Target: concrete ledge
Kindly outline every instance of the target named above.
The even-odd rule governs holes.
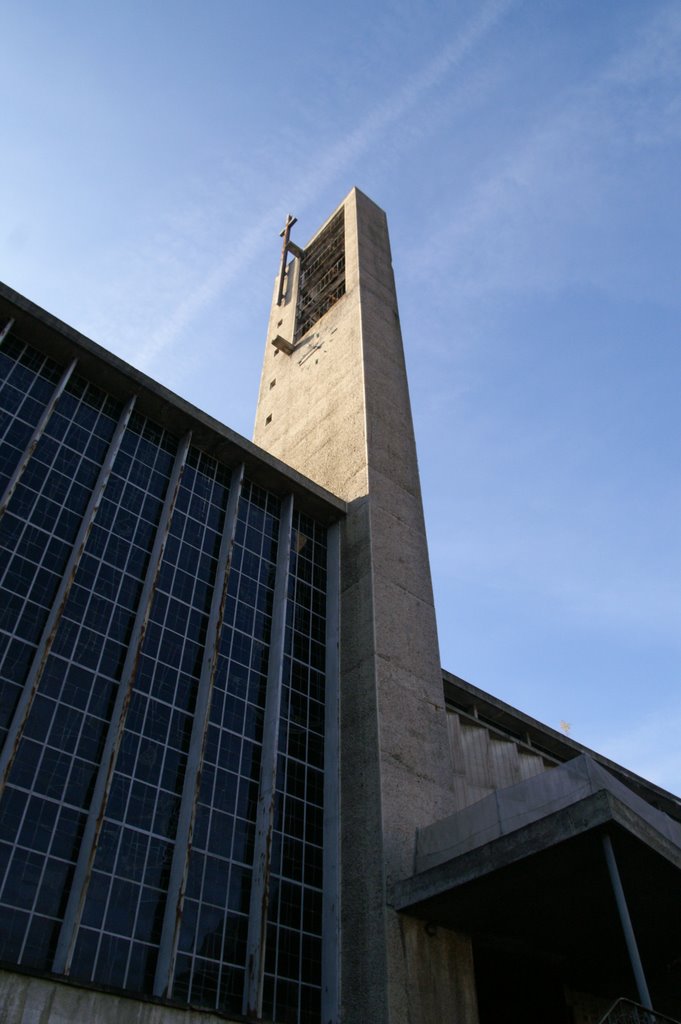
[[[533,777],[499,789],[444,819],[418,830],[416,866],[417,873],[481,847],[502,835],[509,834],[579,802],[588,796],[603,790],[609,793],[659,833],[681,850],[681,824],[643,799],[587,755],[581,755],[547,772],[541,772]]]
[[[104,992],[51,978],[44,978],[22,973],[0,970],[0,1024],[91,1024],[167,1024],[238,1024],[246,1019],[240,1016],[230,1016],[196,1008],[186,1008],[157,1001],[147,1001],[124,995]]]
[[[529,824],[394,884],[390,893],[394,909],[425,924],[430,935],[438,928],[470,934],[476,949],[519,951],[531,961],[559,963],[575,989],[615,995],[626,990],[632,978],[601,839],[606,832],[611,838],[622,883],[641,954],[651,978],[663,981],[678,955],[678,923],[681,918],[681,849],[610,791],[600,790]]]
[[[605,790],[601,790],[570,805],[503,836],[396,883],[392,891],[392,904],[395,909],[429,917],[429,912],[420,913],[419,906],[496,872],[576,839],[584,834],[609,825],[618,826],[650,850],[681,871],[681,849],[672,841],[660,833],[621,800]]]
[[[4,284],[0,281],[0,323],[12,317],[15,321],[13,333],[63,366],[76,357],[79,363],[76,371],[117,399],[128,399],[133,393],[138,396],[137,408],[177,438],[192,430],[192,444],[231,467],[244,461],[248,478],[279,495],[292,492],[300,509],[324,523],[334,522],[346,512],[345,502],[289,467],[245,438],[167,389]]]

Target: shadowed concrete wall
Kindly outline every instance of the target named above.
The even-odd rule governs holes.
[[[69,984],[4,971],[0,971],[0,1024],[122,1024],[228,1024],[228,1018],[204,1011],[173,1008],[82,988]]]
[[[552,770],[556,762],[537,751],[533,751],[524,743],[490,728],[482,722],[448,709],[447,718],[453,759],[454,783],[457,810],[473,804],[494,792],[543,772]]]
[[[413,873],[415,829],[441,818],[455,810],[451,763],[431,583],[411,414],[385,214],[363,194],[354,189],[345,201],[346,292],[313,327],[288,356],[268,343],[278,334],[292,340],[298,267],[291,267],[284,306],[272,306],[254,435],[255,442],[350,503],[343,531],[341,606],[341,821],[342,1021],[422,1024],[444,1020],[472,1022],[477,1020],[469,942],[443,930],[429,937],[420,923],[399,918],[386,903],[392,883]]]

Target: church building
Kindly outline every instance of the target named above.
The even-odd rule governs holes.
[[[245,439],[3,285],[0,299],[0,1024],[92,1023],[211,1024],[249,1020],[297,1024],[606,1024],[681,1019],[681,800],[441,668],[413,427],[385,213],[355,188],[304,248],[291,240],[292,217],[287,220],[268,326],[253,441]]]

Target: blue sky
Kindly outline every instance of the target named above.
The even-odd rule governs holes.
[[[6,2],[0,17],[3,156],[0,165],[0,275],[9,285],[250,437],[281,225],[289,210],[300,219],[293,236],[301,245],[355,184],[388,212],[416,429],[444,666],[556,728],[567,722],[572,736],[670,789],[681,792],[681,528],[680,437],[681,7],[675,0],[509,0],[313,3],[163,0]]]

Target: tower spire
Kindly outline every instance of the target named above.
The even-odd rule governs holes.
[[[390,909],[390,886],[412,872],[416,829],[454,811],[453,777],[415,445],[385,213],[355,188],[293,262],[281,304],[280,281],[275,284],[254,434],[255,442],[348,503],[341,548],[340,783],[342,906],[341,973],[343,1024],[401,1024],[410,1006],[412,1019],[426,1024],[439,1019],[418,983],[410,952],[428,957],[438,988],[454,1006],[470,984],[452,971],[454,937],[443,931],[423,951],[423,925]],[[287,349],[277,345],[277,336],[292,339]]]

